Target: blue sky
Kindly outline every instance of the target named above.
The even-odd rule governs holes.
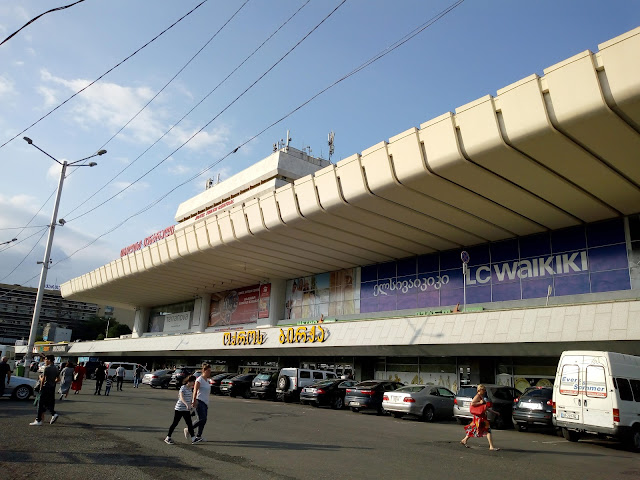
[[[327,133],[334,130],[337,161],[503,87],[584,50],[596,51],[598,44],[639,26],[640,1],[559,1],[467,0],[401,47],[331,89],[215,166],[207,173],[182,186],[154,206],[70,257],[64,259],[219,159],[304,102],[455,2],[436,0],[346,0],[252,0],[208,1],[162,36],[0,150],[0,242],[19,237],[10,249],[0,245],[0,283],[36,285],[44,250],[44,227],[21,230],[41,207],[31,226],[48,225],[54,201],[44,202],[56,188],[60,166],[21,139],[25,136],[59,160],[74,161],[106,148],[96,168],[81,168],[65,180],[59,216],[69,222],[56,230],[48,282],[60,284],[117,258],[122,248],[174,223],[177,205],[203,190],[206,177],[226,178],[269,155],[273,144],[290,129],[294,148],[311,147],[313,155],[328,157]],[[0,145],[4,143],[127,57],[202,1],[87,0],[75,6],[43,16],[0,47]],[[0,0],[0,41],[47,9],[73,2]],[[257,53],[179,124],[179,120],[300,8],[299,12]],[[187,63],[242,5],[240,11],[144,111],[115,137],[110,139]],[[338,6],[336,11],[260,81],[215,120],[210,121]],[[188,138],[208,123],[205,129],[182,148],[171,154]],[[163,160],[158,167],[126,190],[121,190]],[[130,168],[107,184],[125,166]],[[96,205],[116,195],[100,208]]]

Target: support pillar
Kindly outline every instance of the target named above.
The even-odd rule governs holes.
[[[132,331],[132,338],[137,338],[147,331],[150,309],[146,307],[136,307],[135,312],[134,323]]]
[[[196,300],[194,304],[193,320],[192,325],[193,326],[192,331],[196,331],[201,333],[205,331],[208,326],[211,300],[211,294],[207,293],[202,293]]]
[[[279,320],[283,319],[284,315],[285,294],[286,286],[286,280],[280,279],[270,279],[271,289],[270,293],[269,316],[267,319],[258,319],[257,327],[276,326]]]

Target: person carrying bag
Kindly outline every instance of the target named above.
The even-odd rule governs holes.
[[[495,451],[500,449],[493,446],[490,424],[487,418],[486,411],[491,408],[491,404],[485,397],[487,393],[486,387],[481,384],[477,386],[477,393],[472,400],[470,408],[470,412],[473,416],[471,423],[465,427],[466,436],[460,442],[464,447],[469,448],[467,442],[470,437],[481,437],[486,436],[489,442],[490,450]],[[491,410],[494,414],[499,415],[499,412]]]

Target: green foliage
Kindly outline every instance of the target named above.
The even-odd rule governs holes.
[[[131,333],[131,329],[127,325],[119,324],[115,318],[111,317],[110,318],[95,316],[75,327],[74,328],[72,334],[72,341],[77,339],[84,340],[101,340],[105,338],[105,334],[107,331],[107,325],[109,328],[108,333],[108,337],[120,337],[118,336]]]
[[[117,323],[116,321],[112,322],[108,332],[108,337],[118,337],[122,335],[132,334],[131,328],[126,325]]]

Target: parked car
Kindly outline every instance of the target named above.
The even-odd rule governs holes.
[[[211,386],[211,394],[217,395],[221,395],[220,388],[221,382],[225,379],[230,378],[237,375],[236,373],[230,373],[221,373],[209,378],[209,382]]]
[[[409,415],[418,417],[428,422],[433,421],[435,417],[448,418],[453,415],[453,409],[455,394],[447,388],[430,384],[425,385],[412,385],[401,387],[396,390],[384,393],[382,407],[385,411],[391,413],[395,418],[399,418],[405,415]]]
[[[106,362],[105,364],[107,368],[106,373],[107,376],[113,376],[115,379],[117,369],[121,366],[125,369],[124,381],[133,381],[135,375],[135,371],[138,366],[142,367],[142,371],[143,377],[148,371],[145,367],[140,365],[136,363],[115,361],[113,362]]]
[[[304,404],[308,403],[315,406],[327,405],[334,409],[343,409],[345,404],[344,401],[347,389],[356,385],[358,383],[354,380],[334,379],[323,380],[303,388],[300,393],[300,403]]]
[[[303,388],[312,384],[320,380],[329,379],[334,379],[337,377],[335,373],[330,371],[309,369],[299,368],[287,367],[281,369],[278,376],[276,392],[278,398],[286,402],[299,399],[300,392]]]
[[[252,381],[250,390],[252,395],[255,395],[258,399],[263,400],[269,398],[276,398],[276,386],[279,373],[277,372],[265,372],[257,375]]]
[[[520,391],[512,387],[489,384],[484,384],[487,389],[487,396],[492,405],[491,409],[498,412],[499,416],[490,411],[487,412],[487,418],[494,427],[499,428],[504,428],[511,424],[511,416],[514,400],[522,395]],[[473,398],[477,393],[477,385],[468,385],[460,388],[454,400],[453,414],[459,424],[468,423],[473,417],[469,410],[470,405]]]
[[[168,385],[169,385],[169,388],[174,388],[179,390],[184,383],[187,378],[191,375],[195,375],[197,377],[201,374],[201,370],[196,372],[193,368],[184,367],[176,369],[172,375]]]
[[[526,430],[529,425],[534,424],[549,426],[553,426],[552,420],[553,406],[552,398],[553,394],[553,387],[534,387],[530,389],[527,389],[523,395],[517,398],[513,406],[512,417],[512,422],[516,430],[522,431]]]
[[[12,375],[9,384],[5,384],[4,396],[8,396],[17,400],[27,400],[34,395],[34,389],[39,380]]]
[[[141,383],[148,385],[154,388],[161,387],[159,388],[167,389],[171,380],[174,370],[163,369],[147,373],[143,376]]]
[[[375,409],[378,414],[383,414],[382,402],[385,391],[393,391],[405,385],[401,382],[377,380],[367,380],[347,389],[345,397],[345,404],[350,408],[352,412],[358,412],[364,409]]]
[[[234,397],[240,395],[246,398],[250,398],[251,394],[251,385],[252,381],[256,376],[255,372],[254,374],[242,374],[222,380],[220,388],[220,393]]]

